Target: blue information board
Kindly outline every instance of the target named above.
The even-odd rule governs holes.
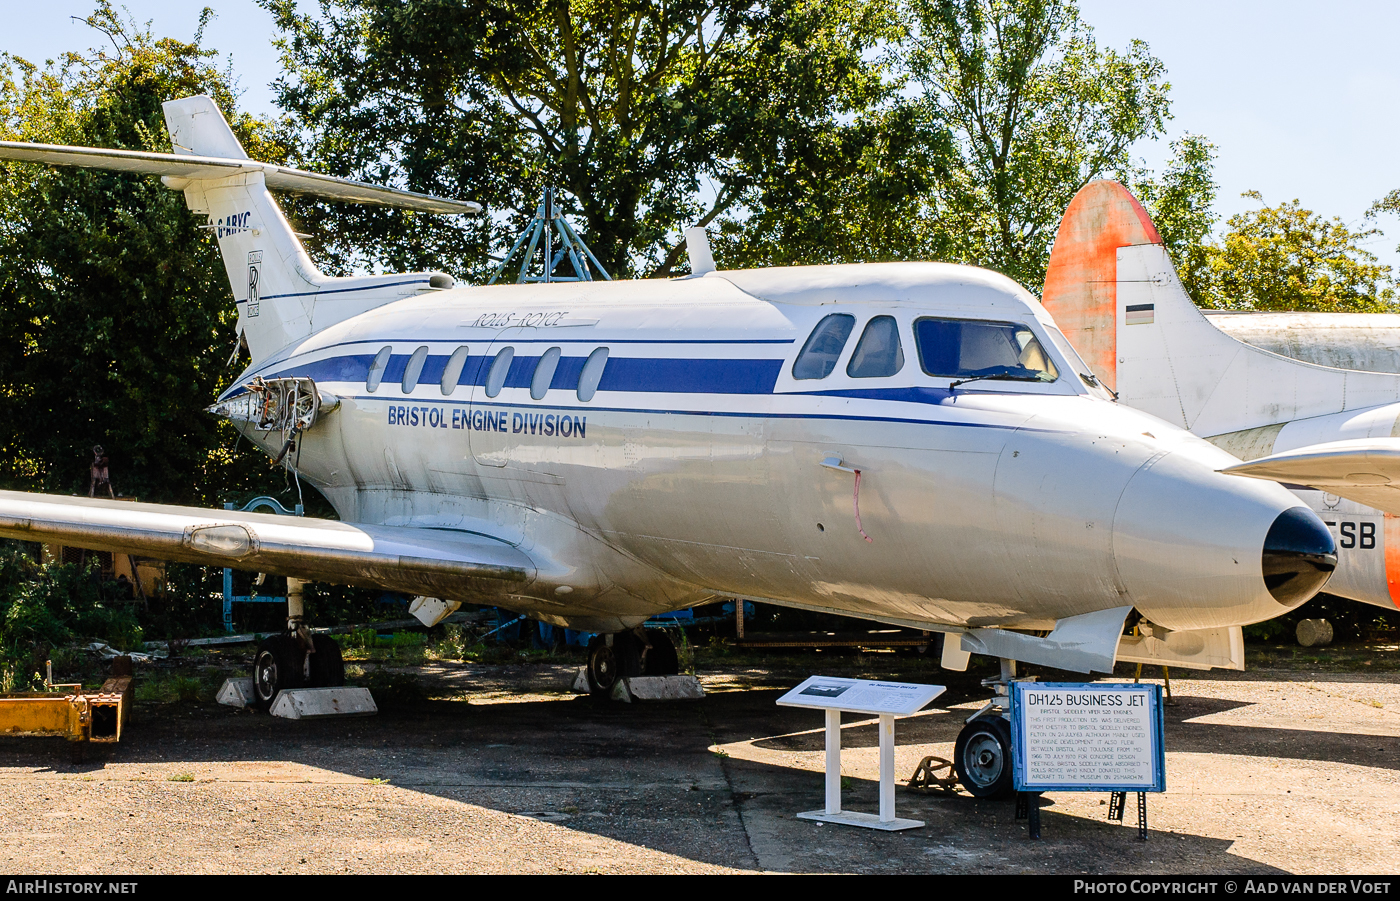
[[[1015,682],[1011,684],[1011,711],[1014,789],[1024,792],[1062,791],[1165,792],[1164,728],[1160,685],[1129,684]]]

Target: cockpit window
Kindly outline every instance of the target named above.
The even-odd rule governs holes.
[[[854,326],[854,317],[848,314],[831,314],[822,319],[812,332],[793,365],[792,374],[795,380],[822,379],[829,375],[834,369]]]
[[[1058,370],[1029,327],[1018,323],[974,320],[922,318],[915,322],[915,334],[921,365],[925,373],[933,376],[970,379],[979,378],[1050,382],[1058,378]]]
[[[871,319],[865,328],[847,366],[847,375],[853,378],[867,378],[892,376],[901,370],[904,364],[904,357],[897,324],[892,316],[878,316]]]

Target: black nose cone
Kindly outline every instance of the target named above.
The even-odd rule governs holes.
[[[1289,608],[1307,601],[1321,589],[1335,569],[1337,561],[1335,541],[1329,530],[1313,512],[1301,506],[1284,511],[1277,517],[1266,536],[1262,553],[1262,565],[1264,581],[1274,599]]]

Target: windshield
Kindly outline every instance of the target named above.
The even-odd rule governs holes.
[[[1047,332],[1051,341],[1079,376],[1081,380],[1095,392],[1107,398],[1112,392],[1104,386],[1066,338],[1057,328],[1047,327]]]
[[[922,318],[915,322],[915,336],[922,368],[927,375],[962,379],[985,378],[1050,382],[1059,377],[1055,365],[1031,330],[1020,323],[977,320]]]

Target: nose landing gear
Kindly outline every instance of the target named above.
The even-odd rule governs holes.
[[[969,719],[956,740],[954,758],[954,767],[960,780],[969,793],[978,798],[1009,798],[1014,792],[1012,769],[1013,742],[1009,719],[1010,707],[1009,684],[1017,680],[1015,661],[1002,658],[1000,678],[984,680],[982,684],[995,689],[997,695]]]

